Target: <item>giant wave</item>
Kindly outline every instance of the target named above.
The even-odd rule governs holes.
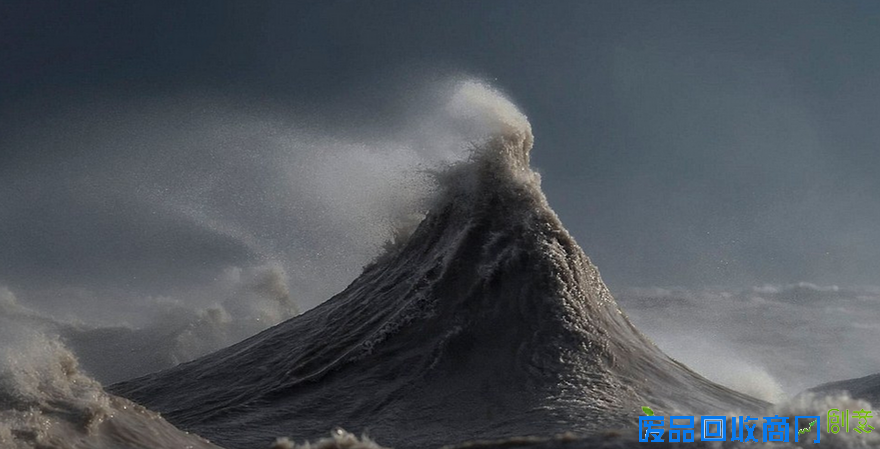
[[[367,432],[379,442],[397,447],[426,447],[477,439],[573,432],[590,433],[600,429],[632,427],[643,404],[660,411],[708,412],[721,409],[754,411],[768,404],[712,383],[668,357],[631,325],[601,280],[597,270],[558,220],[540,189],[539,175],[528,167],[533,138],[527,119],[497,96],[486,102],[493,134],[475,147],[470,158],[436,174],[443,189],[422,223],[406,241],[379,257],[345,290],[313,310],[225,350],[163,372],[113,386],[110,390],[160,412],[171,422],[230,448],[260,447],[274,434],[309,440],[325,435],[332,426]],[[471,84],[465,94],[485,98],[487,92]]]

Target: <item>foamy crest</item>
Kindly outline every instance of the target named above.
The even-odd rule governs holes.
[[[477,151],[491,151],[497,153],[503,158],[510,161],[515,168],[525,170],[529,165],[529,152],[533,145],[533,136],[530,123],[525,115],[504,95],[487,84],[472,80],[460,82],[448,105],[447,109],[450,115],[473,129],[474,133],[483,142],[477,142],[476,146],[483,149]]]
[[[181,432],[162,420],[158,415],[123,399],[106,394],[98,383],[81,372],[76,359],[57,339],[51,338],[4,318],[0,318],[0,447],[12,449],[46,448],[67,449],[90,449],[168,447],[214,448],[207,441]]]
[[[0,419],[0,446],[13,448],[48,445],[57,437],[92,432],[111,412],[107,398],[102,395],[99,385],[79,372],[75,357],[56,340],[47,338],[31,330],[4,319],[0,319]]]
[[[2,325],[0,332],[0,341],[3,345],[0,349],[0,402],[5,408],[24,409],[42,405],[55,397],[77,396],[92,411],[88,420],[99,419],[104,414],[105,404],[96,392],[100,390],[99,384],[79,373],[77,360],[58,340],[47,337],[33,330],[4,319],[0,318]]]

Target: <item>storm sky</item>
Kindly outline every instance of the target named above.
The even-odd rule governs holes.
[[[639,286],[730,287],[807,282],[823,285],[877,285],[880,254],[880,126],[880,4],[873,2],[747,1],[727,2],[685,1],[543,2],[502,1],[412,2],[312,1],[216,2],[191,1],[116,2],[8,1],[0,4],[0,283],[23,289],[42,282],[61,285],[103,283],[103,276],[128,280],[114,287],[186,276],[185,271],[240,263],[256,250],[222,237],[236,234],[229,230],[206,236],[130,201],[127,193],[142,188],[123,167],[138,166],[195,177],[212,152],[196,144],[205,115],[233,130],[220,141],[261,142],[260,130],[216,114],[215,102],[259,116],[288,110],[327,129],[379,129],[403,122],[401,104],[426,80],[462,75],[484,78],[509,95],[530,118],[536,139],[531,162],[540,171],[549,201],[613,289]],[[170,166],[145,154],[162,159],[168,145],[201,155]],[[151,135],[127,147],[101,128]],[[234,185],[249,185],[251,179],[228,167]],[[293,219],[291,227],[315,225]]]

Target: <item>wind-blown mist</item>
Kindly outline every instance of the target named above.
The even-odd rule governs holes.
[[[104,383],[116,381],[186,361],[241,340],[313,306],[343,288],[384,246],[402,238],[420,220],[434,188],[433,168],[466,156],[472,145],[491,129],[482,110],[493,105],[488,88],[472,81],[453,80],[445,83],[421,84],[401,114],[381,118],[370,125],[337,123],[321,126],[306,115],[263,108],[259,110],[204,97],[116,101],[70,107],[7,138],[15,146],[29,149],[30,156],[9,167],[0,183],[0,229],[6,246],[0,264],[0,286],[4,285],[0,313],[20,320],[27,317],[45,331],[63,336],[86,369]]]
[[[873,343],[880,328],[880,291],[875,288],[846,288],[801,283],[781,286],[767,285],[735,291],[717,289],[653,288],[629,288],[617,293],[618,301],[637,326],[666,352],[716,382],[772,402],[779,402],[819,383],[865,376],[880,371],[880,349]]]

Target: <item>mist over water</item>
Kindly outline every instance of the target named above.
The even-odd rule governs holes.
[[[807,282],[788,285],[764,285],[740,290],[669,288],[629,288],[617,292],[617,299],[636,325],[666,352],[714,381],[771,402],[780,402],[820,383],[855,378],[876,373],[880,367],[880,348],[870,343],[878,331],[877,323],[880,319],[880,289],[869,287],[818,286]]]

